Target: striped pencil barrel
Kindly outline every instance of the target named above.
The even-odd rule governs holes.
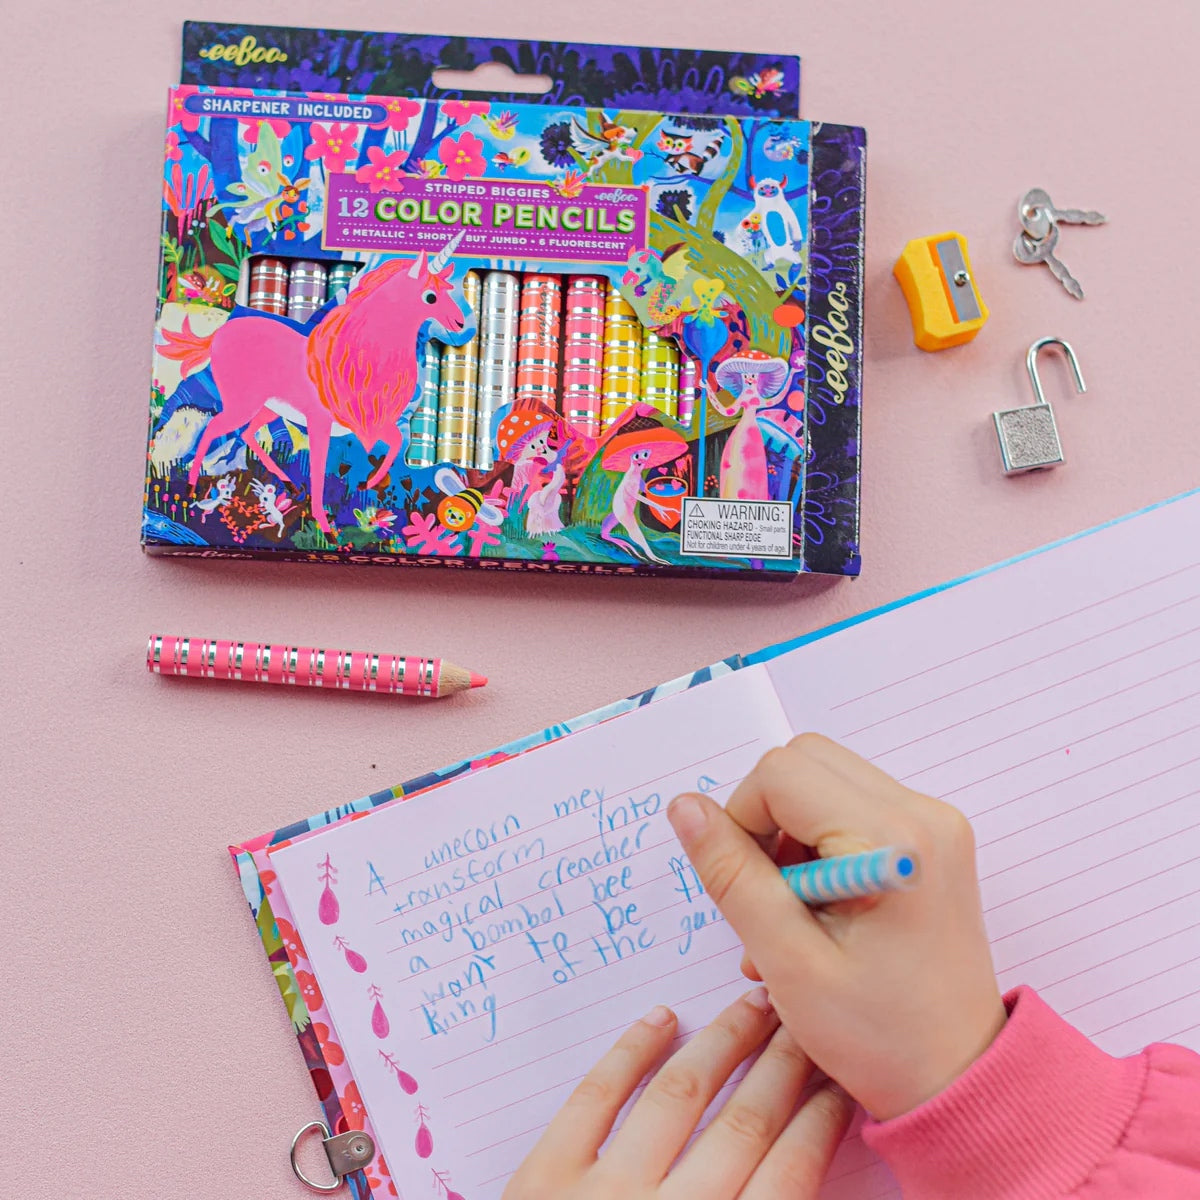
[[[893,847],[886,847],[874,851],[816,859],[805,863],[781,867],[781,874],[795,895],[808,904],[820,905],[914,887],[919,877],[919,860],[914,852]]]
[[[172,676],[337,689],[434,698],[486,684],[485,678],[438,659],[283,645],[151,635],[147,649],[147,669],[153,673]]]
[[[361,264],[354,262],[343,260],[332,263],[328,270],[328,297],[334,297],[343,289],[347,289],[355,276]]]
[[[521,281],[516,370],[516,403],[532,405],[541,402],[550,408],[556,407],[558,396],[562,287],[559,277],[529,273]]]
[[[698,403],[700,379],[699,365],[695,359],[685,356],[680,366],[677,408],[677,419],[680,425],[690,429],[693,422]]]
[[[624,298],[615,284],[609,281],[606,293],[601,420],[604,427],[608,427],[628,408],[638,402],[640,394],[640,358],[642,326],[636,312]]]
[[[438,420],[438,403],[442,353],[437,343],[427,340],[424,348],[419,371],[419,390],[409,421],[409,444],[406,461],[413,467],[431,467],[437,462]]]
[[[462,346],[446,346],[442,353],[438,402],[437,461],[463,468],[471,467],[474,463],[478,358],[480,339],[478,334]],[[480,281],[477,273],[469,270],[462,280],[463,298],[478,325],[480,311]]]
[[[566,291],[562,386],[562,412],[567,422],[589,437],[598,438],[602,432],[601,411],[603,391],[603,372],[606,282],[600,277],[580,276],[571,279]]]
[[[261,257],[253,260],[250,265],[248,303],[250,307],[279,316],[286,316],[288,311],[289,271],[285,260],[269,257]]]
[[[287,317],[298,322],[305,322],[325,303],[327,281],[324,263],[310,260],[296,260],[291,265],[289,275]]]
[[[515,275],[504,271],[490,271],[484,276],[480,306],[479,360],[475,420],[474,466],[483,471],[494,464],[492,427],[495,414],[512,403],[514,397],[517,353],[519,281]]]
[[[643,333],[641,352],[641,400],[674,420],[678,412],[679,366],[679,353],[674,343],[647,328]]]

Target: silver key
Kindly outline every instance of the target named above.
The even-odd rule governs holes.
[[[1057,224],[1052,224],[1046,237],[1039,239],[1034,238],[1025,232],[1018,234],[1013,247],[1014,255],[1019,263],[1028,265],[1044,262],[1069,293],[1077,299],[1083,299],[1083,289],[1062,262],[1054,254],[1059,235]]]
[[[1018,206],[1018,214],[1025,232],[1035,239],[1046,238],[1051,226],[1056,223],[1097,225],[1105,223],[1107,219],[1105,215],[1094,210],[1070,209],[1059,209],[1054,206],[1047,191],[1040,188],[1032,188],[1023,196]]]

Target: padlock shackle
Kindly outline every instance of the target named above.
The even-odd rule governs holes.
[[[1083,393],[1087,390],[1074,349],[1065,340],[1055,337],[1046,337],[1036,341],[1031,345],[1027,354],[1026,363],[1037,405],[1047,405],[1037,371],[1037,356],[1042,349],[1051,346],[1058,346],[1063,350],[1071,366],[1079,393]]]

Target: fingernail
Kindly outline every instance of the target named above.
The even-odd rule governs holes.
[[[773,1011],[773,1006],[768,992],[765,987],[761,986],[751,990],[743,998],[748,1004],[762,1012],[768,1013]]]
[[[706,828],[708,816],[702,803],[697,796],[685,794],[672,801],[668,808],[668,818],[677,834],[684,843],[699,838]]]
[[[657,1027],[666,1027],[673,1021],[674,1015],[668,1007],[660,1004],[655,1007],[642,1018],[645,1023]]]

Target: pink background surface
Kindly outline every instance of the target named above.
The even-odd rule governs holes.
[[[751,6],[735,24],[726,5],[612,0],[603,6],[524,0],[501,20],[494,4],[268,3],[199,5],[127,0],[121,6],[47,1],[5,7],[0,235],[9,286],[0,327],[0,477],[9,505],[3,541],[0,923],[0,1107],[8,1146],[0,1191],[81,1196],[298,1197],[286,1161],[290,1136],[319,1111],[224,847],[717,659],[825,624],[1196,485],[1200,414],[1190,383],[1197,265],[1191,117],[1200,101],[1194,58],[1200,10],[1186,0],[1141,6],[1018,0],[991,6],[950,0]],[[284,23],[788,50],[804,55],[803,113],[869,129],[868,275],[863,578],[858,583],[805,580],[790,586],[495,576],[147,560],[137,549],[166,86],[176,78],[183,17]],[[149,679],[141,660],[151,630],[442,654],[493,678],[486,692],[440,704]],[[949,229],[965,234],[992,319],[974,344],[931,356],[916,350],[891,266],[908,238]],[[1029,399],[1023,353],[1034,338],[1054,334],[1074,343],[1091,391],[1076,397],[1064,363],[1048,355],[1043,371],[1070,461],[1061,471],[1003,479],[989,413]],[[1066,231],[1059,249],[1090,297],[1074,302],[1045,271],[1012,261],[1016,198],[1036,184],[1062,202],[1107,211],[1107,228]]]

